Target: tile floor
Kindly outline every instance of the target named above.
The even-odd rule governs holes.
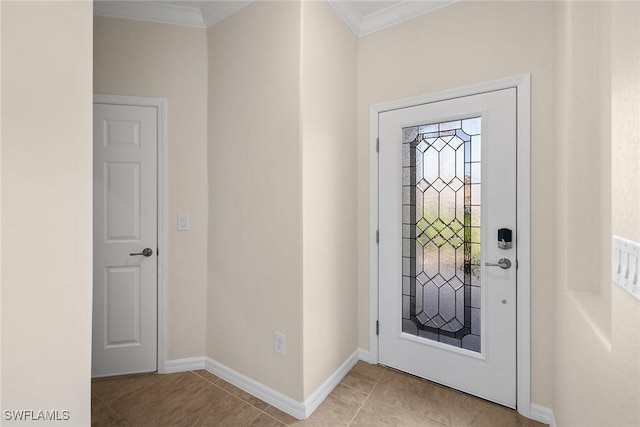
[[[92,426],[99,426],[275,426],[293,425],[326,426],[419,426],[433,427],[450,426],[523,427],[544,425],[522,417],[516,412],[485,401],[385,367],[359,362],[307,421],[299,421],[204,370],[162,375],[148,374],[93,380],[92,385]]]

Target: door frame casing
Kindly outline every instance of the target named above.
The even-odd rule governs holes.
[[[369,363],[379,362],[379,343],[376,328],[379,306],[379,260],[376,236],[379,229],[379,162],[377,148],[377,141],[379,133],[379,114],[383,112],[488,92],[511,88],[517,88],[517,194],[516,199],[517,231],[517,305],[516,322],[517,408],[518,412],[527,417],[531,417],[531,362],[530,351],[531,323],[530,272],[531,268],[530,233],[530,201],[531,197],[530,180],[531,76],[529,73],[520,75],[404,99],[371,105],[370,110],[370,226],[369,233],[370,317],[370,340]],[[380,239],[385,239],[381,234]]]
[[[150,107],[156,108],[157,112],[157,231],[157,316],[157,373],[165,373],[165,369],[167,354],[167,331],[166,318],[167,288],[166,284],[167,276],[167,257],[168,247],[167,240],[168,232],[166,219],[168,218],[167,179],[168,162],[167,153],[167,100],[163,98],[102,94],[94,94],[93,104],[101,104]]]

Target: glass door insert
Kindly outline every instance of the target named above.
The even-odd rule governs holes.
[[[466,119],[427,124],[403,129],[402,226],[402,332],[412,335],[477,352],[481,351],[480,326],[481,202],[481,116]]]

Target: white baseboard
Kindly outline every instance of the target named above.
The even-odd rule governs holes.
[[[557,426],[552,409],[533,403],[530,406],[529,418],[547,424],[551,427],[557,427]]]
[[[372,360],[369,351],[359,348],[344,361],[341,366],[336,369],[304,402],[299,402],[232,369],[207,357],[195,357],[171,360],[166,362],[162,373],[173,373],[204,369],[271,405],[296,418],[302,420],[308,418],[319,406],[359,360],[370,363],[377,363],[376,359]],[[531,403],[529,414],[522,414],[531,419],[547,424],[551,427],[557,427],[553,412],[550,408]]]
[[[379,362],[376,360],[372,360],[371,357],[369,350],[365,350],[365,349],[360,348],[356,351],[358,351],[359,360],[361,360],[371,364],[376,364]]]
[[[304,404],[293,399],[238,372],[228,367],[209,358],[205,359],[205,369],[211,373],[219,377],[252,395],[298,419],[306,419],[306,414]]]
[[[326,398],[358,361],[360,352],[357,350],[349,356],[336,371],[315,390],[304,403],[304,407],[306,415],[305,418],[309,417]]]
[[[359,352],[356,351],[346,359],[338,369],[303,402],[297,401],[238,372],[209,358],[205,358],[205,369],[215,375],[223,379],[250,394],[294,417],[301,420],[308,418],[325,399],[343,378],[359,360]]]
[[[200,370],[205,369],[205,357],[190,357],[192,358],[188,358],[169,360],[165,362],[164,370],[159,371],[162,373],[174,373],[195,370]]]

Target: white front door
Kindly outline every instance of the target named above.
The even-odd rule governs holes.
[[[92,376],[95,377],[157,371],[157,119],[157,109],[152,107],[100,104],[94,105],[94,262]]]
[[[452,99],[379,113],[379,302],[379,361],[384,364],[510,407],[516,407],[516,89],[512,88]]]

